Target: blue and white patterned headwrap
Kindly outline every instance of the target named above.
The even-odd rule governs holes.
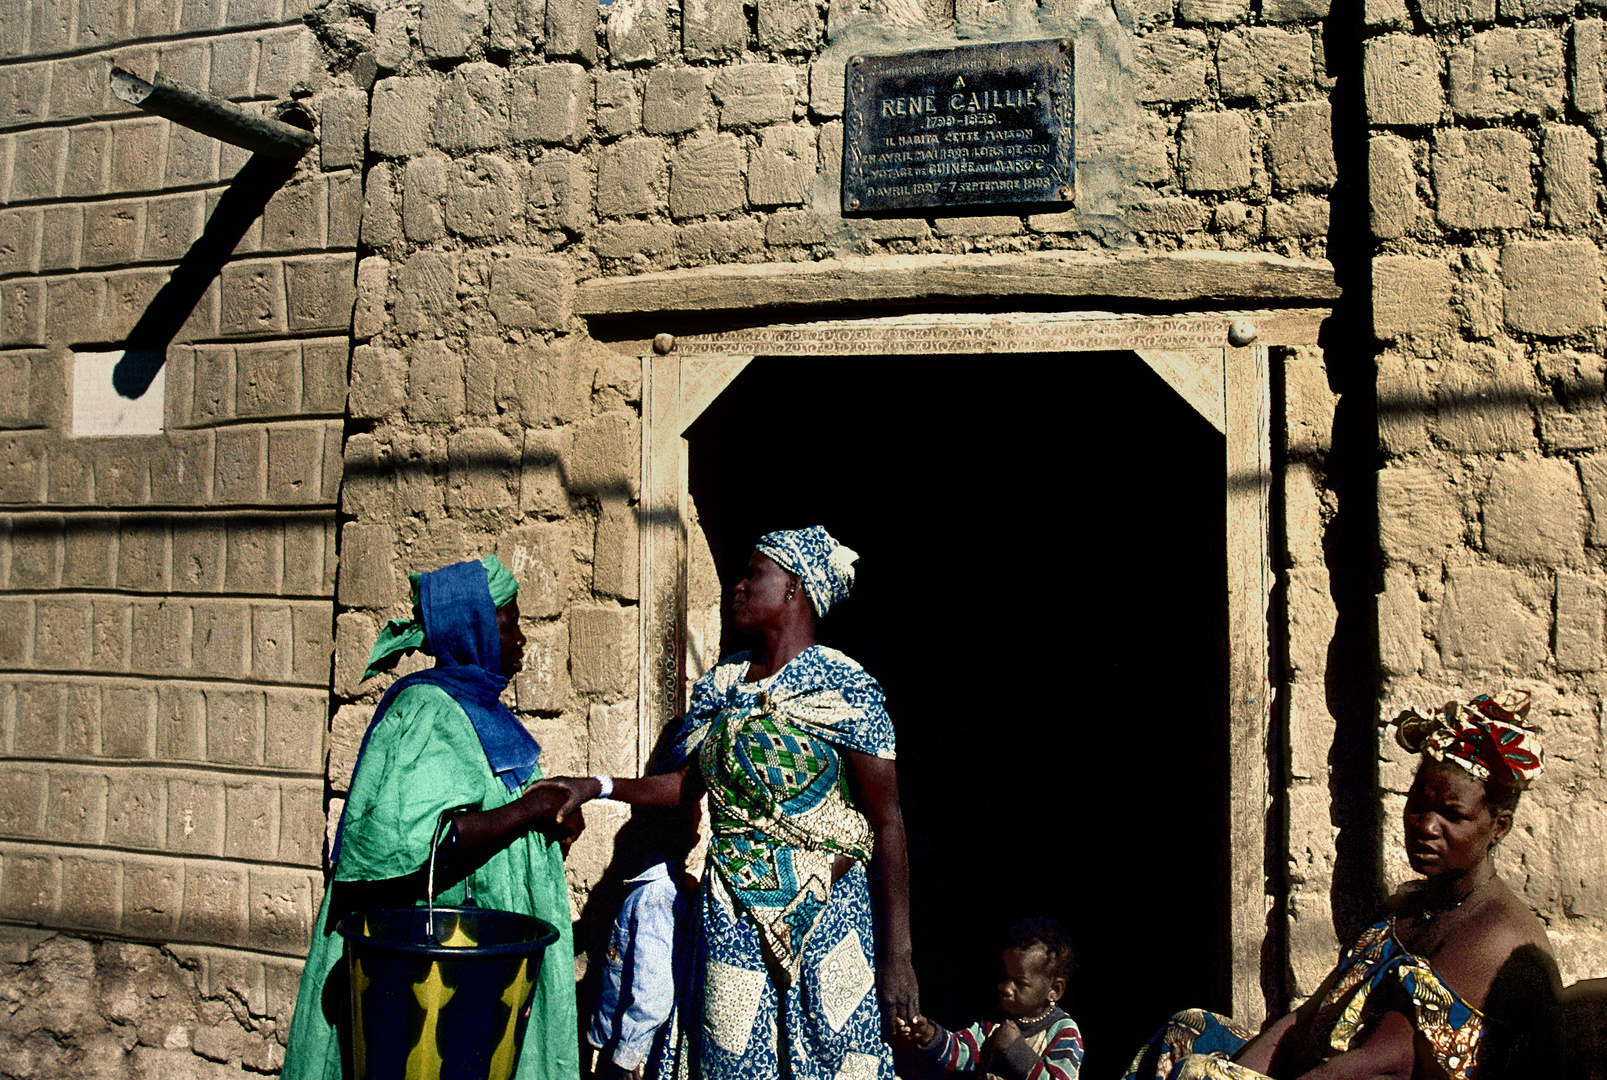
[[[855,578],[854,564],[860,557],[853,550],[839,543],[820,525],[800,530],[781,530],[766,534],[756,543],[756,550],[770,558],[785,570],[799,577],[816,616],[823,617],[831,607],[848,598]]]

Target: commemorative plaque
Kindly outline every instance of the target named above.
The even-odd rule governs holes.
[[[987,44],[893,55],[853,57],[847,64],[842,198],[844,214],[897,213],[973,205],[1052,204],[1069,208],[1073,194],[1074,146],[1074,75],[1072,42],[1066,39]]]

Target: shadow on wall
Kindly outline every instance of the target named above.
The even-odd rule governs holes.
[[[167,348],[191,315],[255,220],[261,216],[271,196],[293,176],[298,163],[257,154],[248,159],[218,201],[202,233],[177,264],[167,282],[158,291],[121,346],[126,353],[113,370],[112,383],[119,396],[133,400],[143,396],[165,362]]]

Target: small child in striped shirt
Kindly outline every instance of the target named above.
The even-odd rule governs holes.
[[[1075,952],[1063,927],[1046,917],[1020,920],[1011,927],[1001,959],[998,1019],[979,1022],[961,1031],[951,1033],[923,1016],[911,1023],[909,1033],[919,1048],[949,1071],[974,1071],[976,1075],[1003,1080],[1076,1080],[1084,1054],[1083,1038],[1075,1022],[1058,1006],[1076,966]]]

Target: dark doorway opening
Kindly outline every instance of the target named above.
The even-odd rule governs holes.
[[[965,1025],[991,1012],[1001,938],[1013,918],[1041,913],[1066,923],[1083,958],[1067,1004],[1088,1042],[1085,1077],[1117,1077],[1140,1042],[1177,1008],[1229,1009],[1226,511],[1223,437],[1131,352],[1061,356],[807,359],[758,358],[689,429],[689,485],[726,594],[762,532],[819,523],[862,555],[854,596],[820,624],[820,639],[858,659],[883,683],[897,730],[903,803],[910,842],[914,944],[924,1011],[946,1025]]]

